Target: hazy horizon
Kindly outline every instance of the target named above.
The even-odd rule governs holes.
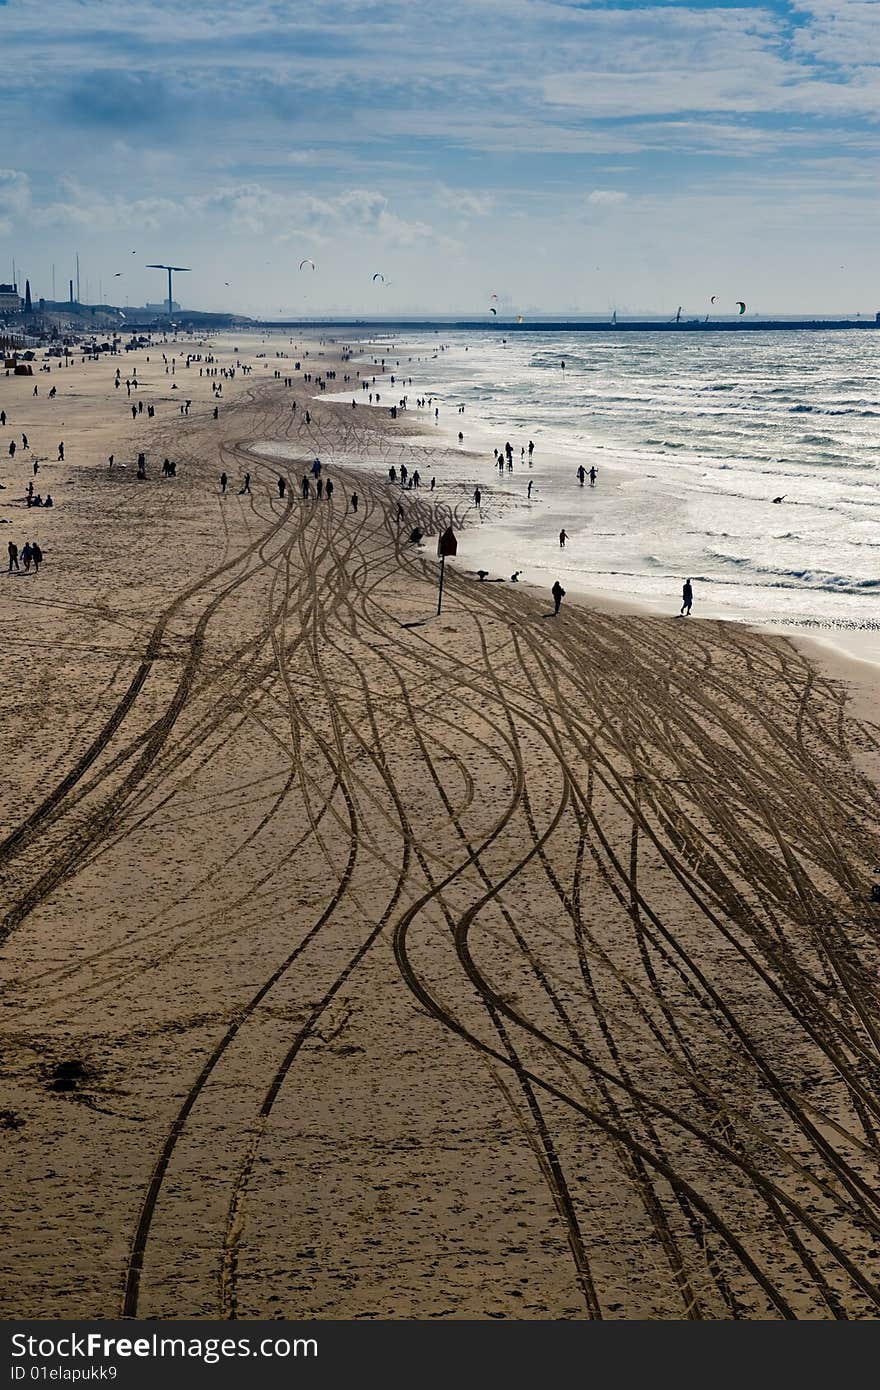
[[[875,314],[880,35],[876,0],[768,0],[764,3],[547,3],[543,0],[453,0],[440,12],[419,1],[335,0],[299,19],[274,0],[190,11],[161,0],[58,0],[50,15],[34,0],[0,0],[5,79],[0,101],[7,138],[0,173],[0,280],[29,278],[35,297],[64,298],[80,252],[80,300],[136,306],[164,298],[166,277],[145,263],[165,260],[193,269],[175,280],[175,297],[185,307],[265,317],[487,315],[490,302],[509,315],[639,315],[730,316],[740,299],[761,316]]]

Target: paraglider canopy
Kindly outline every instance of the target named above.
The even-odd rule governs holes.
[[[313,272],[316,268],[314,261],[310,258],[304,258],[300,263],[299,267],[300,271],[307,265],[311,266]]]
[[[745,302],[741,301],[737,301],[740,316],[746,313],[746,306]]]

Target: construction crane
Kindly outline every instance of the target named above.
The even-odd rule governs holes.
[[[168,300],[167,304],[169,319],[172,315],[172,306],[173,302],[172,291],[172,272],[187,272],[191,268],[177,266],[173,266],[160,263],[149,263],[146,268],[157,268],[167,271],[168,277]]]

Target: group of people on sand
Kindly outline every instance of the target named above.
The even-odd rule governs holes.
[[[8,572],[21,572],[22,566],[25,573],[29,572],[33,563],[34,573],[38,573],[43,559],[43,553],[39,545],[35,542],[26,541],[20,552],[16,543],[11,541],[7,545],[8,555]]]

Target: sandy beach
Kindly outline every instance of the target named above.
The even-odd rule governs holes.
[[[835,660],[738,624],[668,618],[567,598],[556,620],[547,594],[473,578],[469,555],[449,564],[442,616],[436,617],[436,534],[468,511],[465,487],[444,484],[445,446],[419,443],[424,426],[333,397],[356,366],[316,339],[298,348],[306,372],[338,372],[324,399],[294,371],[287,339],[237,340],[253,374],[224,381],[216,421],[211,379],[182,364],[189,350],[233,364],[235,341],[168,344],[1,382],[0,537],[42,546],[40,575],[0,574],[4,678],[0,688],[0,1126],[3,1130],[0,1313],[9,1317],[693,1319],[876,1318],[880,1307],[878,932],[877,674]],[[435,494],[391,492],[386,469],[401,462],[439,480]],[[299,483],[316,455],[336,484],[332,502],[301,499]],[[36,490],[52,489],[53,510],[24,507],[32,451],[42,458]],[[131,399],[112,385],[116,367],[139,378]],[[268,439],[294,455],[283,462],[254,450]],[[8,459],[6,444],[25,431],[31,446]],[[148,453],[147,480],[136,479],[137,451]],[[138,397],[157,412],[130,417]]]

